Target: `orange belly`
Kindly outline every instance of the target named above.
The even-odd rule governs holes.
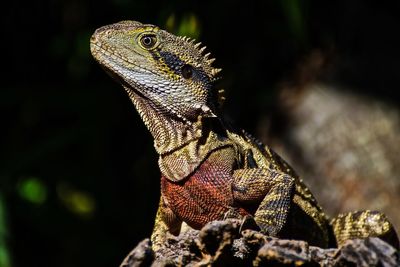
[[[172,182],[163,176],[161,179],[161,187],[163,196],[167,201],[168,205],[176,215],[194,229],[199,229],[208,222],[214,220],[223,219],[225,213],[234,207],[240,215],[244,215],[249,214],[245,210],[234,206],[234,201],[231,188],[232,180],[232,173],[234,162],[222,162],[219,153],[212,153],[199,167],[192,175],[180,182]]]

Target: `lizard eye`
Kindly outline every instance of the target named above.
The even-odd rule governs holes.
[[[193,70],[191,65],[185,64],[187,65],[184,65],[181,69],[181,71],[183,78],[187,79],[191,78],[193,74]]]
[[[143,47],[147,49],[149,49],[154,48],[157,42],[157,40],[156,36],[152,34],[147,34],[149,35],[144,35],[140,37],[140,42]]]

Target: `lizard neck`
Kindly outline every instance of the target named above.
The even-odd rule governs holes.
[[[154,145],[157,152],[160,156],[172,153],[177,150],[187,145],[192,142],[195,142],[203,136],[201,115],[195,123],[183,118],[171,116],[168,112],[157,106],[144,97],[138,94],[131,89],[125,88],[141,117],[154,139]]]
[[[146,126],[148,128],[154,139],[155,148],[159,156],[158,164],[161,172],[164,177],[173,182],[178,182],[183,180],[192,174],[204,161],[213,150],[232,145],[230,139],[227,138],[226,131],[219,117],[209,118],[198,116],[197,121],[193,122],[177,117],[172,117],[168,112],[164,111],[147,99],[128,88],[125,89],[128,93]]]

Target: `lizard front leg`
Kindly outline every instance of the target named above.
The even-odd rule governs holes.
[[[232,187],[234,200],[246,204],[250,204],[259,205],[254,215],[254,219],[263,232],[276,237],[286,222],[287,217],[290,207],[291,200],[294,192],[295,179],[289,175],[280,171],[268,168],[246,168],[244,169],[236,169],[233,174],[233,183]]]
[[[174,213],[168,206],[168,204],[161,195],[159,205],[155,220],[153,231],[151,236],[152,246],[153,250],[156,251],[160,249],[165,242],[167,237],[168,233],[175,235],[179,234],[182,222]]]

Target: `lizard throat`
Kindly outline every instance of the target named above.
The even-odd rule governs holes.
[[[200,139],[202,135],[201,119],[200,115],[197,122],[188,123],[178,117],[173,116],[166,110],[164,110],[160,107],[141,94],[136,90],[124,85],[124,89],[128,94],[131,100],[135,106],[138,112],[154,139],[154,145],[156,150],[159,155],[164,155],[175,151],[196,140]]]

